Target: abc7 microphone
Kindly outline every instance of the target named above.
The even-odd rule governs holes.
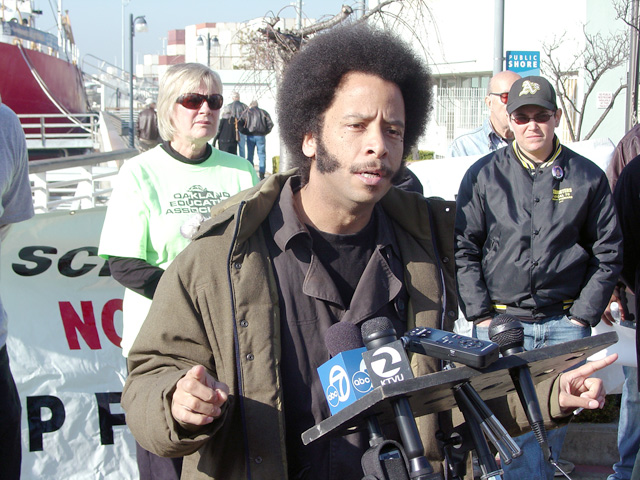
[[[325,344],[329,353],[332,358],[316,369],[319,374],[327,402],[332,415],[343,409],[373,389],[362,356],[366,349],[363,345],[361,331],[357,325],[347,322],[338,322],[325,331]],[[364,475],[363,480],[389,478],[400,480],[408,479],[406,466],[408,461],[401,445],[394,441],[385,439],[376,415],[363,418],[369,431],[369,443],[371,448],[364,453],[361,459],[361,463]]]
[[[552,452],[547,439],[547,435],[537,395],[528,365],[510,368],[509,372],[530,425],[542,450],[545,460],[553,463]],[[506,357],[524,351],[524,328],[518,319],[508,314],[500,314],[493,318],[489,327],[489,336],[491,340],[499,345],[501,354]]]
[[[318,373],[331,414],[334,415],[372,390],[372,385],[363,360],[362,355],[366,350],[363,345],[359,326],[348,322],[338,322],[329,327],[325,333],[325,344],[329,353],[332,358],[316,369]]]
[[[402,341],[397,339],[397,334],[390,319],[383,316],[366,321],[362,326],[362,337],[368,350],[363,355],[373,387],[387,384],[400,382],[414,377]],[[410,478],[429,479],[442,479],[442,475],[434,471],[424,455],[424,449],[408,399],[404,396],[391,400],[400,437],[410,464]]]

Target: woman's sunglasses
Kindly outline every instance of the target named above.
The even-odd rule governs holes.
[[[196,93],[190,93],[179,96],[175,102],[186,108],[192,110],[198,110],[206,100],[210,109],[213,110],[219,110],[223,105],[223,96],[220,94],[204,95]]]

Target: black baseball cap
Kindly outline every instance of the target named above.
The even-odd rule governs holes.
[[[511,114],[520,107],[528,105],[536,105],[553,111],[557,110],[556,95],[554,88],[548,80],[540,76],[529,76],[517,80],[512,86],[509,92],[508,102],[506,107],[508,114]]]

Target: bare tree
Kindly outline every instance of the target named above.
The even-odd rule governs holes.
[[[280,14],[285,10],[293,7],[285,7],[276,14],[272,12],[263,18],[263,27],[256,29],[250,26],[238,34],[239,41],[244,47],[245,60],[239,68],[258,70],[275,70],[278,75],[291,57],[302,48],[307,41],[317,34],[344,23],[374,22],[385,28],[413,33],[413,37],[418,38],[417,31],[425,31],[425,24],[421,21],[429,11],[425,0],[383,0],[358,18],[355,17],[353,8],[347,5],[343,5],[337,14],[324,17],[311,24],[307,23],[300,28],[283,28]]]
[[[561,61],[561,52],[568,42],[565,34],[553,38],[551,42],[543,44],[542,49],[545,57],[542,63],[544,73],[551,77],[555,85],[558,96],[563,109],[572,141],[587,140],[591,137],[611,110],[617,97],[627,84],[621,83],[612,96],[610,104],[602,113],[589,132],[582,138],[582,132],[584,117],[588,103],[598,83],[605,74],[626,62],[628,54],[628,37],[623,33],[619,32],[607,35],[599,33],[588,33],[586,27],[583,26],[585,45],[579,52],[570,57],[568,62]],[[572,88],[572,80],[577,78],[584,78],[584,92],[580,97],[577,95],[578,89]]]
[[[638,19],[633,17],[633,0],[613,0],[613,5],[616,12],[617,17],[616,18],[621,20],[630,27],[638,31],[640,28],[638,24]]]
[[[273,84],[277,85],[283,69],[288,62],[313,36],[345,23],[370,22],[411,39],[413,43],[419,46],[427,59],[429,58],[426,47],[421,43],[423,36],[416,33],[433,31],[433,21],[427,25],[427,20],[432,18],[425,0],[384,0],[357,18],[353,8],[344,4],[337,14],[324,17],[313,23],[306,22],[299,28],[285,28],[280,15],[284,9],[277,13],[270,13],[263,18],[263,25],[259,28],[249,26],[237,36],[244,49],[244,61],[238,67],[248,71],[266,71],[276,76]],[[285,170],[289,167],[283,145],[281,145],[282,156],[279,170]]]

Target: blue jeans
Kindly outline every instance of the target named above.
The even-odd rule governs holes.
[[[534,322],[522,322],[524,329],[524,350],[530,350],[591,336],[591,328],[574,324],[565,316],[555,316]],[[516,458],[508,465],[502,462],[505,480],[546,479],[553,480],[555,468],[544,459],[541,448],[537,442],[533,433],[529,432],[514,439],[523,452],[521,456]],[[554,458],[558,460],[566,432],[566,426],[548,432],[548,439]],[[480,339],[488,340],[488,327],[474,327],[474,336]]]
[[[640,417],[640,394],[638,390],[637,372],[637,368],[623,366],[625,380],[622,391],[619,422],[618,429],[618,447],[620,460],[613,465],[614,473],[609,476],[607,480],[628,480],[630,479],[640,444],[640,429],[638,424]]]
[[[239,156],[246,158],[246,152],[245,148],[246,144],[246,135],[239,132],[238,131],[239,135],[238,148]]]
[[[254,164],[253,160],[254,156],[254,148],[257,147],[257,151],[259,159],[259,170],[260,178],[264,177],[266,166],[266,147],[265,136],[261,135],[246,135],[247,145],[247,159],[250,163]]]

